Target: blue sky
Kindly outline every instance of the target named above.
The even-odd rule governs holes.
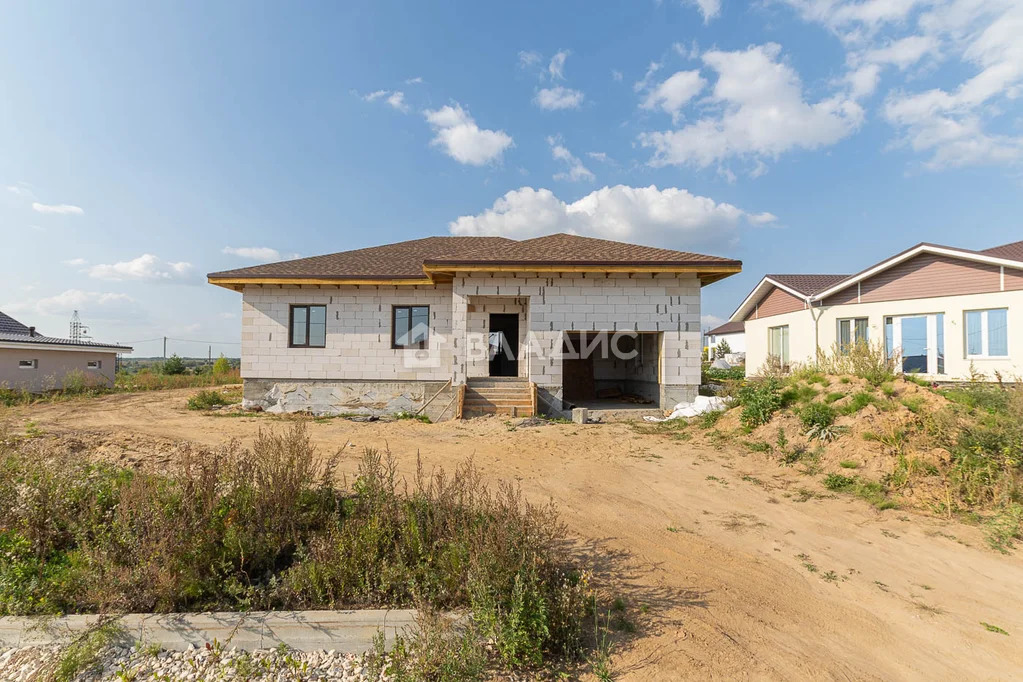
[[[704,289],[706,323],[725,318],[765,272],[851,272],[922,240],[978,249],[1023,238],[1023,108],[1023,5],[1014,0],[781,0],[755,3],[663,0],[610,3],[274,3],[7,3],[0,12],[0,309],[50,334],[65,334],[71,310],[77,308],[97,339],[127,342],[170,336],[172,352],[203,355],[214,340],[214,352],[237,353],[240,295],[205,284],[205,272],[439,234],[502,234],[517,238],[560,230],[740,258],[745,272]],[[137,355],[158,354],[160,343],[137,343]]]

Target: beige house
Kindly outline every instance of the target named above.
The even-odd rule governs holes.
[[[755,374],[772,356],[786,365],[813,361],[819,350],[828,353],[860,341],[883,344],[902,372],[913,372],[937,380],[963,380],[980,374],[991,380],[999,376],[1007,380],[1023,375],[1023,241],[978,251],[921,243],[853,275],[769,275],[763,278],[730,318],[734,321],[743,321],[746,334],[747,374]]]
[[[0,387],[38,392],[64,388],[69,373],[91,386],[112,386],[114,382],[118,353],[132,352],[131,347],[43,336],[32,327],[27,326],[0,312]]]
[[[242,293],[242,370],[245,405],[276,411],[350,412],[374,414],[423,410],[435,420],[465,414],[493,412],[530,414],[535,408],[558,413],[568,408],[626,396],[655,409],[694,397],[700,380],[700,288],[741,270],[740,262],[716,257],[562,234],[520,241],[497,237],[433,237],[389,245],[209,274],[209,282]]]

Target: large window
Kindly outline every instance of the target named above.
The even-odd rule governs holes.
[[[789,365],[789,328],[786,324],[785,326],[773,327],[768,329],[768,352],[771,357],[775,358],[784,367]]]
[[[982,310],[969,311],[965,313],[966,352],[967,358],[1008,357],[1007,318],[1007,309]]]
[[[290,309],[290,321],[289,346],[301,348],[325,348],[326,332],[326,305],[292,305]]]
[[[848,353],[851,348],[856,344],[868,342],[868,318],[854,318],[850,319],[842,319],[838,320],[838,347],[841,353]]]
[[[397,349],[404,348],[417,348],[422,349],[427,347],[429,332],[429,306],[393,306],[392,311],[392,347]]]

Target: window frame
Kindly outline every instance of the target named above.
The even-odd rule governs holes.
[[[869,344],[870,340],[870,336],[869,317],[864,316],[852,317],[838,318],[836,321],[836,346],[842,354],[846,354],[861,341]],[[849,333],[850,341],[848,347],[843,347],[842,342],[842,334],[841,332],[843,323],[849,323]],[[864,339],[859,339],[856,334],[857,322],[862,320],[864,323]]]
[[[288,336],[288,348],[326,348],[327,333],[326,329],[327,321],[327,304],[290,304],[289,309]],[[322,345],[315,345],[310,343],[311,308],[323,308],[324,312],[324,332]],[[306,313],[305,328],[305,343],[297,344],[294,341],[294,320],[295,310],[299,308],[305,309]]]
[[[789,324],[768,327],[768,357],[777,357],[778,361],[782,368],[788,368],[790,362],[789,330]],[[785,350],[785,355],[789,357],[784,357],[780,354],[772,352],[772,340],[774,330],[785,330],[779,332],[779,339]]]
[[[391,348],[394,350],[416,350],[427,349],[429,346],[430,332],[430,305],[408,304],[392,304],[391,321]],[[425,338],[415,343],[399,344],[397,330],[397,310],[402,309],[408,310],[408,326],[406,332],[410,339],[413,327],[413,315],[412,311],[416,308],[425,308],[427,319],[427,332]]]
[[[18,360],[19,366],[18,364],[19,369],[30,370],[34,370],[38,369],[38,359],[33,359],[29,360]]]
[[[102,360],[88,360],[86,366],[87,369],[94,370],[102,370]]]
[[[1011,346],[1009,342],[1008,321],[1009,312],[1007,307],[1003,307],[980,309],[963,310],[963,345],[964,357],[969,360],[1008,360],[1011,356],[1010,352]],[[1006,341],[1005,348],[1007,352],[1003,355],[990,355],[990,330],[989,315],[992,311],[997,312],[1004,311],[1006,322]],[[980,317],[981,354],[973,354],[969,353],[969,324],[968,320],[971,313],[978,313]]]

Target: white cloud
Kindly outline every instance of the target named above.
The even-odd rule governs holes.
[[[534,51],[520,51],[518,55],[520,68],[527,68],[532,67],[538,64],[543,60],[542,55]]]
[[[151,254],[144,254],[132,260],[110,264],[98,264],[89,268],[88,273],[91,278],[115,281],[131,280],[162,281],[180,280],[187,277],[192,268],[191,264],[186,262],[166,262]]]
[[[229,255],[233,255],[242,258],[263,262],[272,262],[281,260],[281,256],[278,250],[267,247],[223,247],[222,252]]]
[[[62,261],[63,264],[74,267],[79,267],[87,264],[86,259],[78,257],[80,258],[75,258],[69,259]]]
[[[912,35],[903,38],[891,41],[884,45],[866,50],[861,57],[864,62],[876,64],[889,64],[903,70],[915,64],[929,54],[934,55],[938,54],[939,44],[934,36]]]
[[[659,108],[671,115],[674,122],[679,119],[681,111],[706,85],[706,81],[700,76],[699,71],[680,71],[672,75],[650,91],[640,106],[645,109],[652,109]]]
[[[791,149],[812,149],[833,144],[855,131],[863,121],[863,109],[850,97],[843,93],[812,103],[805,101],[799,77],[791,67],[778,61],[781,46],[771,43],[733,52],[714,50],[703,54],[703,62],[717,73],[718,77],[707,102],[719,107],[719,113],[702,118],[678,130],[640,134],[640,144],[655,151],[649,165],[658,166],[687,164],[702,168],[735,156],[761,163],[764,158],[774,158]]]
[[[744,224],[767,224],[777,219],[769,213],[751,214],[730,204],[695,195],[679,188],[635,187],[618,185],[597,190],[571,203],[564,202],[549,190],[526,187],[510,191],[496,200],[492,207],[476,215],[462,216],[449,224],[450,233],[457,235],[499,235],[519,239],[560,232],[631,242],[659,244],[678,249],[690,248],[702,245],[723,246],[735,241],[739,228]]]
[[[360,96],[364,101],[373,102],[382,99],[393,108],[404,113],[408,112],[409,108],[404,99],[404,93],[401,91],[379,90]]]
[[[701,328],[706,331],[707,330],[714,329],[725,323],[726,319],[710,314],[703,314],[701,317]]]
[[[553,177],[556,180],[581,181],[591,181],[595,180],[595,175],[576,157],[565,147],[560,136],[551,136],[546,139],[551,148],[553,159],[563,162],[568,167],[568,171],[556,173]]]
[[[19,182],[14,185],[5,186],[7,191],[20,196],[24,196],[29,198],[33,198],[34,194],[30,186],[27,183]]]
[[[395,91],[388,96],[386,101],[391,107],[404,113],[408,112],[409,108],[404,100],[404,93],[400,91]]]
[[[580,91],[560,86],[556,86],[552,88],[545,88],[538,91],[534,99],[534,103],[541,108],[547,110],[558,110],[579,108],[584,98],[584,94]]]
[[[587,152],[587,156],[595,160],[605,163],[609,161],[608,155],[604,152],[592,152]]]
[[[563,80],[565,63],[570,53],[566,50],[560,50],[552,58],[548,66],[548,73],[551,79]]]
[[[869,39],[885,26],[903,23],[918,8],[932,3],[937,0],[783,0],[787,4],[795,8],[805,20],[823,25],[832,31],[847,43],[856,43]]]
[[[624,80],[624,75],[622,71],[616,69],[611,71],[612,80],[616,82],[620,82]]]
[[[422,84],[425,80],[421,77],[417,76],[417,77],[410,78],[405,80],[405,84],[410,85]]]
[[[657,62],[650,62],[644,76],[641,80],[634,83],[633,88],[635,92],[640,92],[647,89],[651,80],[656,73],[662,68],[662,64]]]
[[[460,163],[478,166],[500,160],[505,150],[513,145],[513,138],[501,130],[496,131],[479,128],[474,119],[459,104],[445,106],[437,110],[428,110],[423,113],[436,134],[430,144],[440,147],[451,157]]]
[[[32,205],[33,210],[39,213],[46,214],[77,215],[82,215],[85,211],[80,207],[75,205],[65,204],[58,204],[50,205],[37,202],[33,202]]]
[[[4,304],[3,309],[12,312],[25,312],[37,315],[66,315],[77,309],[87,318],[110,319],[122,319],[127,315],[137,316],[143,313],[133,298],[125,294],[68,289],[56,295],[31,301],[22,300]]]
[[[709,23],[709,21],[719,15],[721,8],[721,0],[687,0],[688,4],[694,5],[697,7],[704,18],[704,23]]]
[[[920,23],[927,30],[940,31],[960,49],[963,62],[980,70],[954,88],[910,93],[901,90],[890,93],[884,105],[884,117],[901,132],[900,142],[917,152],[930,155],[923,165],[930,169],[974,165],[1017,163],[1023,160],[1023,136],[991,131],[989,121],[1003,114],[1003,106],[1023,94],[1023,4],[1016,2],[991,2],[976,6],[972,3],[957,2],[922,17]]]

